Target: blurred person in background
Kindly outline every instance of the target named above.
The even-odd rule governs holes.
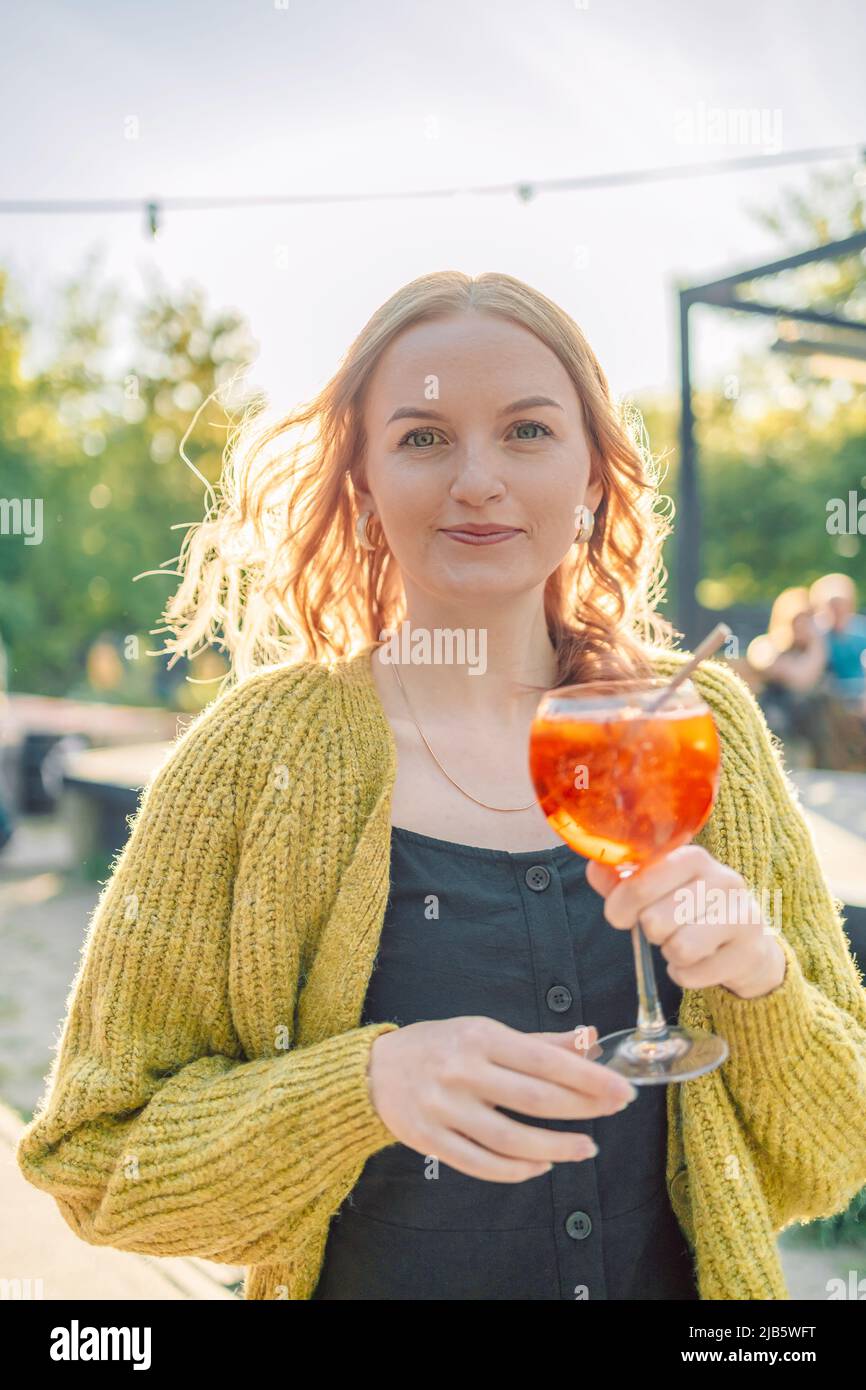
[[[862,716],[866,717],[866,618],[857,612],[857,591],[853,580],[844,573],[826,574],[814,582],[809,591],[809,599],[825,637],[827,652],[827,687],[831,694],[844,701],[855,705]]]
[[[797,743],[812,746],[816,716],[816,692],[820,689],[828,661],[827,642],[813,611],[808,588],[790,587],[779,594],[773,604],[767,633],[755,638],[747,650],[747,661],[758,688],[758,701],[772,730],[792,748]]]

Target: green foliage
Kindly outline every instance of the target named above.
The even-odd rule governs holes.
[[[693,398],[702,515],[700,600],[707,608],[769,604],[786,586],[808,584],[827,571],[847,572],[858,584],[861,608],[866,602],[866,541],[860,534],[834,535],[828,532],[828,505],[833,498],[866,497],[866,362],[851,364],[852,379],[818,375],[814,355],[762,350],[742,353],[721,381],[701,383]],[[780,239],[778,257],[852,236],[866,228],[866,170],[842,169],[811,171],[807,182],[783,194],[778,210],[753,209],[754,216]],[[866,324],[866,253],[860,251],[759,279],[741,292],[744,298],[817,310]],[[679,402],[669,399],[638,399],[654,453],[667,455],[668,469],[662,489],[677,498]],[[669,574],[667,614],[676,602],[678,537],[675,530],[664,555]],[[722,317],[720,309],[695,309],[695,338],[711,333]],[[843,330],[846,345],[866,353],[866,334]],[[810,326],[799,330],[812,341],[826,331]]]
[[[234,411],[242,402],[231,397],[232,378],[252,359],[252,345],[243,322],[234,314],[209,312],[195,286],[174,298],[152,279],[143,303],[129,307],[131,349],[125,361],[116,348],[120,295],[98,284],[93,263],[63,293],[53,360],[27,375],[22,367],[31,329],[5,276],[0,275],[0,489],[4,498],[43,498],[43,540],[28,546],[21,535],[0,535],[0,632],[9,652],[9,688],[52,694],[91,694],[86,674],[87,649],[102,634],[110,634],[116,644],[138,652],[138,657],[123,657],[123,680],[109,698],[146,702],[164,693],[165,657],[147,656],[162,644],[151,633],[176,580],[169,572],[183,533],[170,529],[202,518],[206,489],[193,467],[213,484],[218,480],[229,420],[219,400],[211,399],[196,419],[198,409],[218,386],[226,406]],[[133,579],[168,562],[168,574]],[[180,457],[181,440],[193,423],[183,449],[192,467]]]
[[[849,490],[866,497],[866,401],[862,393],[838,400],[831,418],[813,415],[794,399],[788,409],[767,402],[755,419],[750,399],[733,400],[708,392],[696,396],[696,435],[699,445],[701,502],[703,515],[701,601],[709,608],[725,608],[732,604],[767,605],[789,584],[808,584],[829,570],[850,573],[866,600],[866,543],[860,536],[827,534],[828,504],[833,497],[847,501]],[[639,401],[654,453],[672,450],[662,490],[677,497],[677,412],[670,402]],[[665,557],[669,572],[669,596],[676,593],[676,534],[668,544]]]

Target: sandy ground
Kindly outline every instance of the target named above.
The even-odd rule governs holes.
[[[122,1251],[91,1246],[79,1240],[65,1223],[52,1199],[25,1181],[14,1160],[14,1148],[24,1120],[29,1119],[41,1093],[61,1026],[88,919],[98,897],[99,885],[83,882],[75,875],[68,832],[57,818],[30,817],[20,824],[0,862],[0,1050],[0,1207],[4,1214],[0,1248],[0,1279],[23,1281],[16,1287],[35,1296],[51,1299],[237,1299],[235,1289],[242,1270],[193,1259],[155,1259]]]

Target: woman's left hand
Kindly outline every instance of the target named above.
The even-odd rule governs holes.
[[[741,998],[755,998],[769,993],[783,983],[787,961],[773,928],[768,925],[756,898],[738,873],[713,858],[704,848],[693,843],[677,848],[621,882],[613,868],[591,861],[587,868],[587,882],[605,898],[604,916],[617,929],[629,929],[639,920],[647,940],[659,946],[672,979],[683,988],[698,989],[720,984]],[[722,902],[722,911],[702,909]]]

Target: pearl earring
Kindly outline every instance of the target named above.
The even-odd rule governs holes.
[[[578,544],[588,541],[593,532],[595,523],[595,516],[591,509],[584,504],[579,504],[575,509],[575,521],[578,527],[574,543]]]

